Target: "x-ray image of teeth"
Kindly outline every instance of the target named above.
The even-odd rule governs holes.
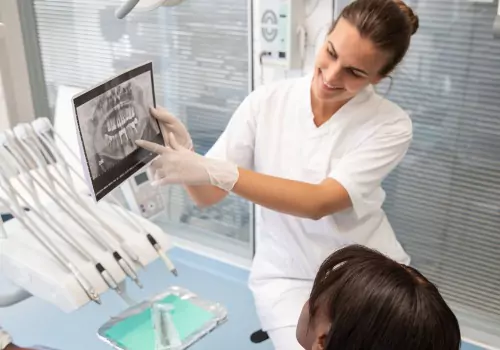
[[[108,90],[100,95],[77,108],[84,147],[87,155],[91,175],[94,179],[112,168],[137,148],[135,141],[139,139],[151,140],[160,132],[157,123],[150,115],[149,108],[154,106],[153,92],[150,73],[143,73]]]

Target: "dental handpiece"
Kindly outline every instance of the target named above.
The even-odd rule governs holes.
[[[109,272],[105,269],[101,263],[95,260],[91,253],[86,250],[83,246],[79,246],[76,240],[72,235],[65,236],[62,229],[56,227],[54,223],[58,222],[57,218],[48,211],[45,213],[48,217],[49,220],[45,220],[44,216],[35,208],[31,208],[31,211],[36,215],[63,240],[85,259],[93,264],[100,275],[110,288],[120,292],[120,290],[117,283]],[[15,198],[17,194],[22,201],[26,201],[22,194],[18,192],[14,194],[15,191],[0,168],[0,178],[7,184],[11,199]],[[0,146],[0,159],[4,159],[4,165],[9,166],[10,161],[4,154],[5,149]],[[24,189],[28,190],[26,185],[22,182],[20,182]],[[18,211],[22,210],[17,204],[16,206]],[[26,218],[32,222],[32,220],[26,216]]]
[[[49,133],[52,131],[55,137],[58,137],[60,142],[73,157],[76,161],[80,161],[78,157],[75,153],[58,133],[54,130],[50,121],[48,118],[37,118],[32,123],[32,127],[37,133],[48,148],[57,156],[59,161],[65,165],[66,169],[70,169],[81,181],[85,182],[85,180],[62,156]],[[150,233],[145,231],[132,215],[126,215],[119,209],[111,206],[112,209],[137,230],[146,236],[148,240],[168,268],[174,276],[178,276],[177,270],[174,264],[164,252],[160,245]],[[113,203],[120,207],[122,206],[114,197],[110,197]]]
[[[83,206],[85,206],[88,213],[94,215],[90,208],[84,203],[78,195],[72,180],[71,173],[72,172],[84,182],[86,182],[81,175],[71,166],[64,160],[57,147],[51,140],[49,133],[52,130],[50,121],[45,118],[38,118],[32,123],[30,131],[32,133],[31,137],[35,140],[39,149],[43,152],[46,157],[51,157],[56,163],[60,163],[65,171],[69,180],[67,183],[70,191],[72,190],[74,194],[74,198]],[[127,243],[113,228],[108,225],[97,215],[95,215],[95,219],[111,234],[120,242],[122,248],[130,257],[133,261],[143,268],[144,266],[135,252],[130,247]],[[58,167],[54,166],[55,170],[62,178],[64,177]],[[51,151],[52,155],[47,154],[47,150],[43,147],[42,143]],[[59,183],[62,188],[63,186]]]
[[[98,245],[106,252],[106,246],[101,240],[94,237],[93,233],[87,232],[87,227],[80,222],[78,218],[75,218],[71,212],[68,212],[65,206],[61,206],[59,202],[54,198],[54,192],[48,191],[45,187],[41,185],[37,178],[33,176],[29,170],[25,167],[25,163],[23,162],[23,158],[30,157],[24,153],[22,149],[18,149],[17,145],[14,147],[14,139],[10,135],[6,135],[5,141],[2,145],[4,146],[4,156],[8,157],[12,164],[15,164],[21,174],[26,174],[26,178],[30,180],[39,185],[42,190],[57,204],[75,221],[88,233],[93,237]],[[2,137],[0,137],[0,141],[3,141]],[[60,201],[65,201],[62,197]]]
[[[117,240],[124,251],[131,259],[141,267],[144,268],[144,266],[137,255],[129,246],[125,240],[110,226],[90,209],[88,205],[79,197],[77,193],[70,191],[73,189],[68,185],[69,189],[66,188],[64,183],[58,177],[53,177],[53,179],[67,195],[74,198],[83,208],[91,216],[110,234]],[[57,162],[57,158],[55,158],[45,149],[35,133],[28,124],[26,124],[22,135],[18,136],[22,138],[22,142],[29,138],[33,140],[38,150],[48,159],[52,158],[53,161]],[[64,176],[56,165],[54,168],[61,178],[64,178]],[[41,162],[41,167],[47,168],[45,163]],[[27,148],[29,146],[25,144]]]
[[[53,178],[58,183],[61,188],[69,197],[73,197],[88,214],[94,217],[96,220],[107,232],[112,234],[120,243],[120,245],[126,254],[135,262],[142,267],[143,266],[138,257],[126,243],[114,230],[87,206],[76,193],[71,193],[71,189],[66,189],[63,183],[56,177]],[[137,275],[134,270],[125,259],[123,259],[115,254],[113,255],[122,268],[127,274],[142,289],[142,285],[139,280]],[[32,134],[33,141],[38,142],[38,148],[45,152],[45,150],[40,142],[34,132]],[[63,176],[56,166],[55,169],[62,178]],[[47,158],[51,158],[50,154],[43,153]],[[32,130],[25,130],[28,132]],[[58,159],[52,159],[56,161]],[[40,165],[44,167],[44,164]]]
[[[126,275],[130,277],[141,289],[142,285],[139,280],[138,277],[133,269],[126,260],[122,258],[120,254],[104,240],[101,240],[92,230],[87,227],[85,222],[82,222],[81,218],[75,215],[63,205],[59,202],[64,202],[68,207],[72,207],[65,201],[65,199],[61,197],[59,201],[53,195],[44,185],[40,183],[36,177],[32,176],[28,170],[27,173],[33,180],[54,202],[54,203],[58,203],[62,211],[63,211],[76,222],[80,225],[83,230],[93,238],[104,251],[108,251],[112,252],[112,255]],[[17,150],[11,147],[6,152],[16,152]],[[17,154],[18,157],[27,156],[21,152]],[[16,162],[20,168],[24,171],[26,171],[22,165]],[[10,141],[8,135],[7,136],[7,141]],[[12,160],[16,161],[13,155]]]
[[[91,229],[87,228],[86,224],[77,216],[72,213],[67,207],[59,203],[59,207],[69,216],[88,234],[97,242],[100,247],[105,251],[111,252],[113,257],[116,261],[125,274],[131,278],[141,289],[142,285],[133,269],[126,260],[122,258],[120,254],[104,240],[100,240],[97,235],[94,234]],[[48,191],[46,187],[35,178],[34,180],[36,184],[40,186],[49,197],[57,204],[57,199]],[[71,207],[68,202],[66,202],[66,206]],[[106,281],[111,283],[110,280]],[[62,201],[66,200],[61,199]]]
[[[0,198],[0,202],[10,210],[21,223],[26,230],[53,256],[55,260],[59,262],[68,272],[72,273],[75,278],[79,284],[85,292],[89,299],[97,303],[98,304],[102,304],[99,296],[95,291],[91,284],[83,275],[59,249],[48,244],[49,240],[40,230],[37,234],[25,221],[23,217],[17,215],[17,213],[9,204],[4,198]],[[40,238],[41,235],[44,238]]]

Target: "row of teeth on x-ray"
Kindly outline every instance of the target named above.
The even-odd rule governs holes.
[[[133,123],[135,127],[136,126],[138,122],[134,112],[134,108],[127,108],[127,109],[120,111],[118,117],[114,118],[109,118],[106,123],[107,132],[112,132],[118,129],[120,129],[127,123],[132,120],[132,125]]]
[[[133,144],[135,136],[137,138],[137,132],[138,119],[135,115],[133,108],[128,108],[119,112],[118,117],[110,119],[106,121],[106,125],[107,133],[105,133],[105,139],[108,145],[116,145],[114,146],[122,145],[125,143],[129,143]]]
[[[129,124],[124,128],[120,130],[116,134],[112,135],[105,134],[105,138],[108,144],[108,145],[115,144],[132,143],[136,140],[133,139],[137,136],[137,124],[138,122],[137,117],[134,121]]]

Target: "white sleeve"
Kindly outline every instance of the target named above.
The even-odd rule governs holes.
[[[356,149],[344,156],[330,173],[329,177],[334,179],[340,183],[346,190],[350,197],[355,215],[360,219],[369,213],[381,207],[383,203],[377,196],[372,196],[373,192],[378,189],[385,178],[399,163],[405,155],[408,149],[412,139],[412,134],[411,121],[404,121],[404,122],[382,128],[359,145]]]
[[[232,116],[224,131],[216,142],[206,154],[209,157],[232,162],[243,168],[250,169],[254,169],[254,159],[255,135],[257,124],[257,117],[262,103],[264,103],[265,91],[265,87],[261,86],[249,94],[239,106]]]
[[[5,349],[11,342],[12,344],[12,339],[10,335],[0,327],[0,350]]]

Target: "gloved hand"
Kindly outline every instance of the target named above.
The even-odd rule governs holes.
[[[168,141],[168,134],[173,133],[176,139],[180,145],[189,150],[193,150],[193,144],[192,139],[187,129],[182,122],[165,109],[160,107],[156,109],[151,108],[151,112],[152,116],[156,118],[159,122],[162,127],[162,132],[163,130],[165,145]]]
[[[229,162],[205,157],[189,150],[178,143],[173,133],[169,133],[168,136],[167,148],[152,142],[137,139],[136,144],[141,147],[152,152],[159,154],[159,157],[151,163],[151,168],[154,178],[153,185],[177,184],[194,185],[214,185],[228,192],[232,190],[239,177],[239,173],[237,165]]]

